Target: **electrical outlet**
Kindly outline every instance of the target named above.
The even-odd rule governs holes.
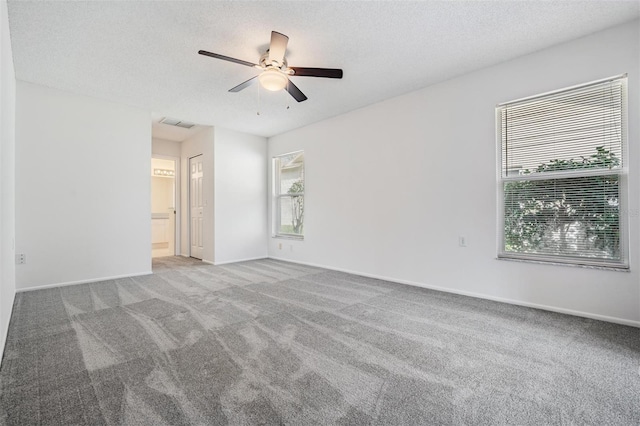
[[[282,243],[278,243],[278,249],[281,250],[282,250]]]
[[[462,247],[466,247],[467,245],[467,240],[465,236],[459,236],[458,240],[459,242],[459,246]]]
[[[26,255],[24,254],[17,254],[16,257],[16,264],[25,264],[26,262]]]

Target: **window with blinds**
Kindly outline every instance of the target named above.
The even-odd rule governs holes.
[[[274,236],[303,239],[304,223],[304,151],[299,151],[278,156],[273,158],[274,218]]]
[[[626,201],[626,75],[499,105],[496,112],[499,160],[499,225],[500,231],[498,257],[628,269],[625,209]]]

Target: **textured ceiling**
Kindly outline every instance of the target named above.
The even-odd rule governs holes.
[[[159,115],[166,115],[201,124],[214,125],[265,136],[271,136],[459,75],[638,18],[640,9],[639,1],[456,1],[390,2],[197,2],[175,1],[43,2],[9,1],[9,16],[16,77],[21,80],[141,107]],[[272,29],[290,36],[287,58],[290,66],[341,68],[345,71],[343,80],[302,77],[291,78],[310,99],[298,104],[285,92],[259,92],[257,84],[239,93],[228,93],[228,89],[257,74],[255,69],[198,55],[200,48],[255,63],[267,48]]]

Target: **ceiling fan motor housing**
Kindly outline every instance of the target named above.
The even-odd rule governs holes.
[[[288,75],[294,74],[288,67],[287,59],[283,57],[281,64],[275,61],[269,59],[269,49],[260,57],[259,63],[260,67],[264,70],[266,70],[270,68],[274,68]]]

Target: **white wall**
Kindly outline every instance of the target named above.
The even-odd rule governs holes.
[[[267,143],[265,138],[216,127],[214,148],[215,170],[215,264],[244,260],[267,257]]]
[[[149,113],[127,106],[18,81],[16,111],[16,231],[17,253],[26,253],[27,263],[16,268],[18,289],[95,280],[112,277],[151,273],[150,199],[151,117]]]
[[[214,263],[214,147],[214,131],[212,127],[207,127],[181,143],[181,251],[183,256],[189,256],[190,249],[189,242],[189,233],[188,186],[190,181],[188,163],[189,158],[199,155],[203,155],[203,200],[204,204],[203,211],[203,261]]]
[[[304,148],[306,161],[305,240],[300,242],[270,238],[269,256],[313,264],[458,292],[626,323],[640,325],[639,224],[640,163],[639,130],[639,26],[638,21],[557,46],[268,139],[270,157]],[[498,103],[627,72],[629,76],[629,95],[630,213],[630,273],[496,260],[496,172],[495,107]],[[458,247],[458,236],[467,236],[468,248]]]
[[[173,213],[170,209],[171,207],[175,207],[174,198],[174,178],[151,176],[151,182],[152,188],[151,195],[151,213]]]
[[[1,361],[15,294],[15,252],[14,248],[15,236],[15,80],[9,29],[6,1],[1,1],[0,6],[0,336],[0,361]]]
[[[181,240],[181,222],[182,218],[181,205],[181,178],[180,174],[181,168],[181,146],[180,142],[165,140],[156,138],[152,138],[152,154],[153,156],[151,170],[153,173],[153,168],[165,168],[174,169],[175,177],[171,182],[175,187],[175,202],[173,206],[175,209],[175,213],[171,219],[171,223],[170,227],[175,230],[173,236],[172,249],[152,249],[152,257],[175,255],[179,255],[182,253]],[[152,174],[152,213],[157,211],[153,205],[154,188],[153,183],[154,178]],[[155,164],[166,164],[163,166],[155,166]],[[167,179],[165,178],[155,178],[158,179]],[[164,157],[172,157],[170,159]]]
[[[181,143],[179,142],[162,139],[153,137],[152,140],[152,153],[155,155],[159,155],[177,157],[181,157]]]
[[[152,217],[151,221],[152,233],[152,257],[157,257],[174,256],[176,252],[176,227],[177,217],[175,198],[175,178],[151,176],[151,215],[158,214],[163,215],[160,217]],[[158,159],[154,159],[152,167],[161,167]],[[173,169],[173,161],[163,160],[169,163]]]

